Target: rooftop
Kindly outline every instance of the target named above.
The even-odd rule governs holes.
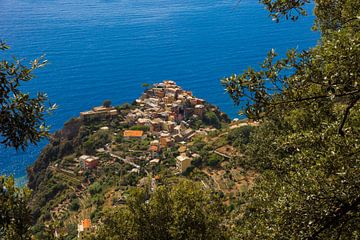
[[[124,137],[142,137],[144,133],[142,130],[125,130],[123,134]]]
[[[96,106],[98,107],[94,107],[93,110],[93,111],[97,112],[102,111],[107,111],[114,110],[114,108],[112,107]]]
[[[160,161],[160,159],[152,159],[150,162],[150,164],[158,164]]]
[[[175,158],[177,159],[177,160],[181,162],[191,159],[185,155],[181,155]]]
[[[91,220],[89,219],[85,219],[82,221],[83,229],[89,229],[91,226]]]

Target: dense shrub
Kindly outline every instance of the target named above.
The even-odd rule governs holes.
[[[192,161],[192,165],[196,167],[200,167],[202,164],[202,159],[200,158],[196,158]]]
[[[123,141],[123,136],[120,134],[118,134],[115,139],[115,142],[118,143],[122,143]]]
[[[129,129],[132,130],[141,130],[145,132],[149,131],[150,127],[149,129],[149,126],[140,125],[136,125],[134,126],[133,126]]]
[[[91,195],[94,195],[101,192],[102,191],[102,187],[99,182],[96,182],[89,187],[89,191]]]
[[[216,128],[221,128],[221,124],[219,119],[215,113],[211,111],[209,111],[205,113],[203,121],[207,124],[212,126]]]
[[[218,164],[220,161],[219,157],[215,154],[211,154],[208,159],[207,163],[208,165],[213,167],[218,165]]]
[[[98,194],[94,196],[91,198],[93,204],[97,204],[95,205],[99,206],[103,205],[104,201],[104,197],[101,195]]]
[[[131,104],[127,103],[125,103],[121,105],[116,107],[117,110],[120,111],[125,110],[129,110],[133,108]]]
[[[97,233],[96,239],[120,239],[119,236],[124,240],[143,239],[170,239],[211,240],[224,240],[228,239],[228,229],[222,223],[225,216],[225,208],[219,197],[203,189],[202,185],[187,181],[183,181],[173,186],[159,186],[155,192],[149,193],[141,189],[131,192],[127,199],[127,205],[109,209],[102,220]]]
[[[104,145],[110,142],[111,142],[111,134],[110,136],[109,132],[100,130],[90,136],[88,140],[84,142],[83,147],[85,153],[88,154],[95,154],[97,148],[104,147]]]
[[[110,107],[111,105],[111,101],[109,100],[104,100],[103,102],[103,106],[106,107]]]
[[[194,152],[198,152],[202,150],[205,147],[206,143],[201,140],[196,139],[193,144],[190,148],[190,150]]]
[[[72,211],[78,211],[80,207],[79,201],[76,197],[76,199],[73,199],[71,202],[69,209]]]
[[[250,136],[254,129],[254,127],[250,126],[245,126],[241,127],[230,130],[228,135],[227,140],[234,146],[240,146],[244,144],[248,144],[250,141]]]

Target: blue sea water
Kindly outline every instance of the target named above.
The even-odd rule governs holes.
[[[315,44],[319,37],[318,33],[310,31],[314,19],[312,15],[301,19],[296,23],[288,22],[274,23],[257,0],[121,0],[0,0],[0,38],[6,41],[12,47],[8,54],[23,58],[27,61],[45,54],[50,63],[43,69],[37,72],[37,78],[25,85],[23,89],[32,93],[39,91],[46,92],[52,101],[60,106],[47,120],[53,131],[60,129],[65,121],[94,106],[101,104],[104,99],[111,99],[114,105],[132,101],[142,93],[141,84],[158,82],[164,79],[172,79],[184,88],[192,90],[194,94],[215,104],[232,117],[236,117],[238,109],[233,103],[220,84],[220,79],[233,73],[240,73],[249,66],[257,66],[264,59],[266,52],[272,48],[282,54],[289,48],[305,49]],[[46,142],[44,141],[37,147],[31,147],[25,152],[18,152],[0,147],[0,174],[14,174],[16,178],[26,175],[26,167],[34,161]]]

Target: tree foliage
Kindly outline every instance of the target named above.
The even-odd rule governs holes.
[[[107,107],[107,108],[111,107],[111,100],[104,100],[102,105],[105,107]]]
[[[243,73],[225,78],[222,82],[235,103],[243,106],[243,113],[253,119],[261,120],[262,124],[251,136],[251,141],[247,148],[248,164],[261,173],[253,189],[243,196],[244,203],[235,217],[237,224],[237,238],[244,239],[358,239],[360,234],[360,197],[360,173],[359,169],[360,149],[359,141],[360,131],[360,78],[360,33],[359,28],[360,2],[355,0],[342,0],[338,1],[316,0],[315,5],[316,20],[315,25],[321,32],[321,39],[314,48],[301,52],[290,50],[284,59],[279,59],[274,50],[270,51],[259,71],[250,68]],[[304,5],[311,1],[283,0],[270,1],[262,0],[276,21],[285,16],[304,15]]]
[[[314,12],[316,16],[315,24],[314,25],[314,29],[320,29],[322,33],[326,33],[330,30],[337,30],[349,25],[358,29],[360,25],[357,20],[359,16],[360,2],[356,0],[336,0],[332,1],[328,0],[317,0],[313,1],[309,0],[260,0],[261,3],[265,5],[266,8],[275,21],[279,22],[282,18],[289,19],[296,21],[300,16],[304,16],[308,14],[306,10],[306,5],[315,2]]]
[[[25,93],[20,90],[21,84],[29,81],[34,78],[33,72],[37,69],[42,67],[46,64],[46,60],[38,59],[32,61],[30,67],[24,66],[20,60],[13,58],[12,62],[4,59],[0,62],[0,143],[8,147],[20,148],[24,150],[29,143],[35,144],[42,138],[48,136],[49,130],[44,122],[44,118],[47,111],[53,110],[56,106],[54,105],[48,108],[44,107],[47,100],[46,94],[38,93],[36,97],[31,97],[29,93]],[[13,177],[8,177],[0,176],[0,239],[30,239],[30,233],[29,229],[32,221],[30,211],[27,205],[30,197],[30,190],[27,188],[19,188],[15,186]],[[9,48],[4,42],[0,41],[0,51],[3,52]]]
[[[83,144],[83,149],[85,154],[95,154],[97,148],[104,147],[107,143],[111,142],[111,136],[108,131],[104,130],[98,130],[98,131],[90,136]]]
[[[207,111],[204,115],[203,121],[207,124],[212,126],[216,128],[221,128],[221,123],[218,117],[215,113],[211,111]]]
[[[227,138],[227,139],[233,146],[240,147],[249,143],[251,134],[254,130],[255,127],[251,126],[244,126],[230,130],[229,131]]]
[[[227,239],[226,230],[222,223],[225,211],[219,198],[201,189],[199,185],[189,181],[182,181],[174,186],[161,186],[156,189],[154,193],[149,193],[144,190],[138,190],[134,192],[127,199],[127,205],[120,207],[107,213],[98,233],[96,239],[122,239],[126,240],[159,239],[169,240],[174,239],[192,239],[196,240],[207,239]]]
[[[3,60],[0,63],[0,142],[6,146],[25,149],[29,143],[35,144],[43,137],[48,136],[48,128],[43,121],[47,110],[51,110],[57,106],[54,105],[47,109],[44,104],[47,100],[47,95],[43,93],[38,93],[36,97],[31,97],[29,93],[25,93],[20,90],[20,87],[22,83],[30,81],[34,78],[33,72],[37,69],[42,67],[46,64],[46,60],[38,59],[33,60],[30,67],[23,65],[21,61],[15,58],[11,61]],[[5,50],[9,48],[5,43],[0,42],[0,51],[4,52]]]
[[[15,186],[13,177],[4,177],[0,176],[0,239],[30,239],[29,230],[31,223],[31,215],[27,205],[30,195],[30,191],[26,188],[21,189]]]

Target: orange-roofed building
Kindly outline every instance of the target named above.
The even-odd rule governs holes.
[[[128,139],[133,138],[140,138],[142,139],[146,137],[144,134],[144,131],[140,130],[125,130],[123,133],[123,137]]]
[[[81,239],[82,239],[83,232],[90,231],[91,229],[91,220],[89,219],[84,219],[84,221],[83,219],[79,225],[78,223],[78,238]]]
[[[85,230],[90,228],[91,226],[91,220],[89,219],[85,219],[82,221],[83,229]]]

